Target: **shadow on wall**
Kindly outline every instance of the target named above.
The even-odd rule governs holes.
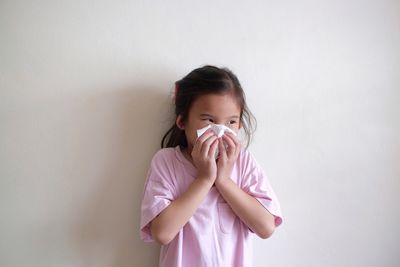
[[[87,155],[87,159],[95,165],[92,169],[97,169],[96,173],[82,179],[89,180],[91,186],[82,206],[80,218],[76,222],[72,230],[73,245],[83,266],[109,266],[113,267],[152,266],[158,266],[158,260],[159,246],[153,243],[144,243],[139,237],[140,205],[144,183],[151,158],[159,148],[162,135],[170,123],[172,109],[169,94],[165,89],[156,90],[148,86],[137,85],[123,90],[111,90],[107,93],[97,94],[86,99],[82,106],[82,116],[90,116],[80,123],[86,130],[80,137],[83,143],[91,143],[92,153],[85,152],[81,147],[78,155]],[[84,125],[86,119],[97,126],[97,129],[91,129]],[[100,137],[93,141],[96,135]]]

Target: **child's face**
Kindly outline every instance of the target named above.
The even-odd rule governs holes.
[[[209,123],[222,124],[232,129],[236,134],[241,127],[240,122],[240,114],[241,112],[240,107],[236,99],[233,95],[229,94],[220,95],[216,94],[208,94],[200,97],[192,104],[186,121],[182,121],[182,118],[178,115],[177,122],[178,127],[185,130],[186,137],[189,151],[190,153],[197,138],[197,130],[207,126]]]

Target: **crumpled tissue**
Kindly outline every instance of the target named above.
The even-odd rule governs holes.
[[[236,134],[233,130],[226,126],[222,124],[209,124],[209,125],[205,127],[198,130],[197,131],[197,136],[200,137],[204,132],[210,128],[212,129],[217,136],[219,138],[223,136],[226,131],[230,132],[231,133],[236,136]]]
[[[225,133],[225,132],[229,132],[233,134],[234,136],[238,136],[237,135],[233,130],[226,126],[221,124],[210,124],[205,127],[197,130],[197,136],[200,137],[206,131],[211,128],[217,136],[218,138],[222,137]],[[219,152],[217,147],[215,155],[216,160],[219,156]],[[227,147],[226,143],[225,146],[226,147]]]

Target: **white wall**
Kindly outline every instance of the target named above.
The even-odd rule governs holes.
[[[103,267],[157,266],[158,246],[141,243],[138,233],[141,192],[150,159],[157,149],[170,117],[170,93],[174,82],[194,68],[207,63],[230,67],[240,78],[248,96],[248,103],[257,117],[259,126],[255,141],[250,148],[264,167],[281,202],[285,221],[270,240],[256,240],[255,266],[400,266],[400,209],[400,137],[399,109],[400,91],[400,1],[248,1],[244,3],[225,1],[3,1],[0,7],[0,267],[94,266]]]

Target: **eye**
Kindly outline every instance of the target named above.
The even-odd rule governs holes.
[[[232,120],[228,122],[230,123],[228,124],[232,125],[237,123],[237,121],[233,120]]]
[[[206,118],[208,119],[201,119],[204,121],[208,121],[212,123],[214,123],[214,120],[210,118]]]

